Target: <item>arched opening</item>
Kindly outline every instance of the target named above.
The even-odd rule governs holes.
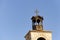
[[[45,38],[41,37],[36,40],[47,40]]]

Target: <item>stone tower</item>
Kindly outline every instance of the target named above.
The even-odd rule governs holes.
[[[43,17],[42,17],[38,15],[37,16],[38,11],[36,9],[36,16],[32,16],[31,21],[32,19],[32,30],[31,30],[25,35],[25,39],[28,40],[52,40],[52,32],[51,31],[47,31],[43,30]]]

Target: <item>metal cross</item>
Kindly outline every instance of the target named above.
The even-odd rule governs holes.
[[[39,11],[36,9],[35,14],[36,12],[36,16],[38,16]]]

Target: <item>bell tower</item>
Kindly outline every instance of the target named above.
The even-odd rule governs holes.
[[[36,16],[32,16],[31,21],[32,19],[32,30],[31,30],[25,35],[25,39],[28,40],[52,40],[52,32],[50,31],[43,30],[43,17],[38,15],[38,10],[34,11],[36,12]]]
[[[32,29],[35,30],[43,30],[43,17],[42,17],[38,15],[38,10],[36,10],[36,16],[34,16],[31,18],[32,22]]]

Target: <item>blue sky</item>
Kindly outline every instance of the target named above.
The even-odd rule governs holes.
[[[44,26],[44,30],[48,30],[52,31],[52,39],[55,40],[59,40],[60,38],[60,30],[59,32],[60,28],[60,0],[0,0],[0,40],[25,40],[25,38],[24,37],[27,32],[32,29],[31,17],[35,15],[35,10],[38,9],[39,11],[39,15],[43,16],[44,17],[44,21],[43,26]]]

